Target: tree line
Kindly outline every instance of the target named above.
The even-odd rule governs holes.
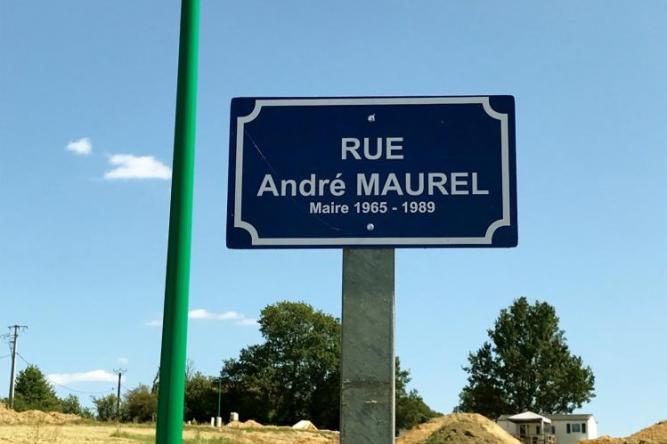
[[[321,428],[338,429],[340,414],[340,320],[301,302],[280,302],[263,308],[258,322],[265,342],[244,348],[236,359],[224,360],[220,375],[212,376],[196,371],[190,362],[186,372],[184,419],[205,423],[217,414],[219,401],[222,418],[228,418],[231,411],[238,412],[242,418],[253,419],[265,424],[290,425],[302,419],[309,419]],[[569,413],[594,397],[594,377],[591,368],[584,365],[582,359],[570,352],[553,306],[538,301],[531,305],[525,298],[519,298],[508,308],[502,310],[482,347],[468,356],[468,365],[463,368],[468,373],[468,381],[459,396],[460,400],[454,411],[479,413],[493,419],[501,415],[529,410],[542,413]],[[15,407],[18,411],[33,409],[71,413],[104,421],[112,420],[142,422],[155,420],[159,382],[157,375],[151,386],[141,384],[124,394],[118,412],[116,395],[93,397],[94,411],[83,407],[75,395],[60,399],[40,370],[32,364],[18,374],[16,385]],[[410,375],[396,358],[396,430],[405,429],[426,421],[437,414],[424,401],[416,390],[408,390]]]
[[[14,409],[17,411],[38,410],[45,411],[51,411],[74,414],[90,418],[94,417],[93,411],[82,407],[77,396],[71,395],[63,398],[59,398],[45,376],[37,366],[30,364],[23,370],[18,373],[15,388]]]
[[[190,362],[186,374],[184,419],[188,421],[207,422],[217,413],[219,399],[221,416],[226,419],[232,411],[239,413],[241,418],[253,419],[265,424],[290,425],[307,418],[321,428],[338,429],[340,415],[339,370],[341,325],[339,319],[300,302],[280,302],[263,308],[258,322],[265,342],[244,348],[237,358],[224,361],[220,375],[210,376],[194,370]],[[151,421],[155,419],[159,381],[157,377],[151,386],[141,384],[123,394],[118,412],[116,394],[92,398],[95,412],[82,408],[77,397],[71,395],[63,401],[57,398],[53,389],[39,369],[30,365],[17,376],[15,405],[17,410],[38,409],[78,414],[104,421],[115,420],[133,422]],[[416,390],[408,390],[410,375],[396,358],[396,429],[408,428],[432,418],[436,414],[423,400]]]

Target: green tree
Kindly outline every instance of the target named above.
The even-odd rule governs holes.
[[[199,422],[206,422],[217,413],[217,378],[206,376],[198,371],[192,371],[186,380],[185,399],[185,419],[190,420],[195,420]]]
[[[518,299],[507,309],[502,309],[493,329],[488,330],[489,340],[475,353],[468,354],[469,365],[463,368],[468,374],[468,382],[459,395],[460,401],[457,411],[475,412],[494,418],[502,414],[521,412],[527,410],[544,413],[569,413],[594,397],[594,376],[590,367],[584,366],[581,358],[572,354],[567,346],[564,331],[559,328],[559,319],[556,315],[555,308],[547,303],[537,301],[532,305],[523,297]]]
[[[397,434],[401,430],[405,430],[410,429],[417,425],[425,422],[440,414],[431,409],[423,400],[415,389],[396,399],[396,430]]]
[[[266,307],[262,310],[259,322],[261,332],[265,339],[265,344],[252,346],[242,350],[238,359],[226,361],[223,370],[223,383],[228,394],[226,401],[238,406],[240,413],[252,412],[257,420],[279,424],[290,424],[307,417],[321,427],[334,428],[338,425],[338,409],[339,397],[337,390],[339,377],[340,325],[337,319],[320,311],[315,311],[309,304],[292,302],[281,302]]]
[[[129,391],[124,395],[124,399],[122,405],[122,417],[123,421],[140,422],[146,422],[154,420],[156,414],[157,404],[157,398],[155,394],[151,392],[148,386],[141,384],[139,386]]]
[[[15,392],[15,407],[17,411],[22,411],[34,409],[45,411],[49,411],[60,410],[60,401],[57,397],[53,388],[39,368],[34,365],[28,365],[25,369],[19,372],[16,379]]]
[[[400,360],[397,356],[395,365],[396,381],[395,379],[396,403],[395,409],[396,421],[396,430],[397,434],[401,430],[409,429],[430,419],[438,415],[438,413],[432,410],[423,400],[416,390],[407,391],[407,386],[411,379],[408,370],[401,369]]]
[[[70,394],[70,395],[60,401],[61,409],[62,413],[81,415],[82,413],[82,408],[79,401],[78,397],[74,395]]]
[[[304,303],[281,302],[262,309],[259,324],[265,343],[244,348],[237,359],[225,361],[223,372],[223,413],[227,414],[231,406],[244,417],[275,424],[290,424],[305,418],[312,420],[318,427],[337,429],[339,425],[340,383],[340,341],[341,325],[339,320]],[[433,414],[416,392],[406,393],[406,386],[409,381],[409,371],[400,369],[400,363],[397,359],[396,371],[397,425],[411,424]]]
[[[96,416],[98,420],[103,421],[110,421],[117,417],[117,411],[116,413],[117,406],[117,398],[115,394],[110,394],[99,398],[93,397],[92,400],[96,410]]]
[[[79,415],[83,418],[93,420],[96,416],[92,409],[88,407],[83,407],[80,412]]]

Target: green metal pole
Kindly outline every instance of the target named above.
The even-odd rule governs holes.
[[[187,333],[191,235],[192,215],[194,152],[195,132],[198,52],[199,0],[182,0],[181,11],[174,148],[165,297],[162,336],[156,440],[157,444],[173,444],[182,443]]]

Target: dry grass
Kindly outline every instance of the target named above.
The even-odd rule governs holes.
[[[154,442],[154,426],[140,425],[125,425],[117,426],[113,424],[95,423],[61,424],[57,425],[40,423],[32,424],[0,424],[0,444],[93,444],[150,443]],[[217,430],[202,426],[186,427],[184,433],[184,442],[189,444],[338,444],[338,433],[329,431],[295,431],[288,427],[269,427],[236,429],[228,428]]]
[[[0,415],[0,444],[121,444],[154,443],[154,425],[144,425],[86,422],[77,417],[61,417],[56,415],[28,413],[18,417],[11,414]],[[224,427],[218,430],[205,426],[186,426],[184,432],[184,443],[189,444],[339,444],[338,433],[324,430],[316,431],[294,430],[289,427],[264,426],[248,421],[232,427]],[[479,415],[471,414],[452,414],[436,418],[411,430],[396,440],[396,444],[446,444],[450,443],[473,444],[518,444],[518,442],[493,422]],[[603,437],[592,441],[581,442],[587,444],[667,444],[667,422],[661,422],[640,431],[626,438]]]
[[[137,442],[127,439],[112,438],[111,434],[115,432],[115,427],[112,425],[96,426],[79,424],[79,425],[20,424],[18,425],[0,425],[0,443],[25,444],[84,444],[130,443]]]

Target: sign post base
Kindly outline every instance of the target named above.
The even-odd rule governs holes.
[[[394,340],[395,317],[394,274],[394,249],[349,249],[343,249],[342,336],[341,382],[341,417],[340,444],[380,444],[393,443],[395,434],[395,363]]]

